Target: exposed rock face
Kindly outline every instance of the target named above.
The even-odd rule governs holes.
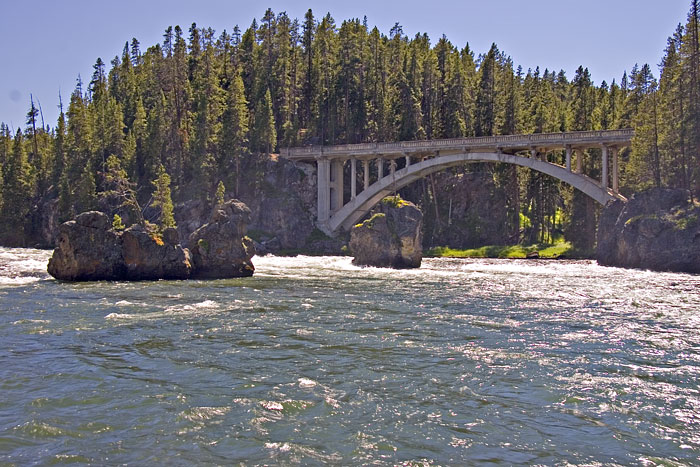
[[[179,234],[180,243],[186,247],[190,247],[188,242],[191,234],[205,223],[206,223],[211,213],[211,206],[207,207],[205,203],[200,200],[189,200],[175,206],[174,214]]]
[[[38,219],[39,228],[37,234],[36,245],[43,248],[53,246],[56,242],[59,233],[58,210],[58,199],[47,197],[42,198],[37,207],[36,212]]]
[[[255,192],[242,194],[241,198],[251,208],[250,236],[261,245],[260,253],[273,253],[299,251],[315,254],[340,254],[342,246],[347,242],[347,238],[330,238],[317,229],[314,222],[317,212],[317,186],[315,165],[272,158],[265,163],[265,177]]]
[[[354,256],[353,264],[367,266],[401,268],[420,268],[422,257],[422,213],[414,204],[395,197],[385,198],[378,206],[377,212],[364,222],[353,227],[351,231],[350,244],[350,250]]]
[[[177,231],[173,228],[167,229],[163,232],[162,238],[152,237],[141,225],[134,225],[124,231],[121,235],[125,268],[125,279],[134,280],[181,279],[186,279],[190,276],[192,269],[190,250],[180,247]]]
[[[123,259],[120,236],[111,229],[111,222],[105,213],[94,211],[79,214],[74,221],[68,221],[60,226],[56,248],[48,264],[48,273],[58,279],[72,281],[107,280],[122,279],[125,275],[126,269]]]
[[[347,239],[328,237],[316,228],[314,222],[317,210],[316,165],[273,158],[264,162],[264,179],[256,184],[242,184],[239,199],[249,207],[251,212],[248,227],[249,235],[257,242],[256,247],[258,254],[301,251],[318,254],[339,254],[343,245]],[[175,205],[175,216],[181,243],[189,248],[195,247],[189,241],[191,234],[210,220],[211,206],[200,200],[190,200]],[[231,199],[231,193],[226,193],[226,199]]]
[[[599,263],[604,265],[665,271],[700,273],[700,205],[690,203],[688,194],[685,190],[663,189],[656,188],[635,194],[626,204],[618,201],[609,204],[602,212],[598,230],[597,258]]]
[[[220,278],[243,277],[252,276],[254,268],[250,258],[256,253],[252,241],[245,236],[247,225],[250,220],[250,209],[243,203],[237,200],[230,200],[213,212],[210,222],[193,232],[189,239],[194,265],[193,277],[202,278]]]

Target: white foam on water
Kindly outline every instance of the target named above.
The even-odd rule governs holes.
[[[220,304],[212,300],[204,300],[204,301],[192,304],[181,304],[169,306],[162,310],[139,313],[119,313],[113,312],[105,316],[105,320],[134,321],[145,321],[181,317],[195,316],[201,314],[209,314],[213,312],[218,312],[220,308]],[[127,307],[141,306],[124,300],[114,304],[117,306]]]
[[[43,250],[20,248],[8,248],[0,247],[0,286],[24,285],[50,278],[47,272],[47,265],[51,252]]]
[[[302,388],[311,388],[316,386],[317,382],[313,380],[306,378],[302,378],[304,377],[298,379],[299,387]]]
[[[139,319],[143,316],[139,315],[123,313],[111,313],[105,316],[106,321],[107,320],[126,320]]]

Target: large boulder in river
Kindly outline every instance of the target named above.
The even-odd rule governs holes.
[[[121,234],[124,261],[126,270],[126,280],[188,279],[192,270],[192,264],[190,252],[179,244],[177,229],[171,228],[166,229],[161,236],[147,232],[145,228],[138,224],[130,227]]]
[[[214,210],[209,222],[192,233],[189,239],[189,243],[194,264],[193,277],[200,278],[220,278],[243,277],[251,276],[255,272],[251,259],[255,252],[252,240],[245,236],[251,212],[245,204],[237,200],[230,200]]]
[[[103,212],[91,211],[78,215],[75,220],[64,223],[59,227],[59,233],[55,250],[48,264],[48,272],[57,279],[72,281],[107,280],[120,279],[124,277],[126,269],[123,259],[120,235],[111,229],[110,219]]]
[[[141,225],[135,225],[122,232],[115,231],[107,215],[96,210],[78,215],[75,220],[64,223],[59,228],[59,234],[56,247],[48,265],[48,272],[57,279],[69,281],[130,280],[187,279],[193,267],[189,251],[179,246],[176,229],[166,229],[162,235],[147,231]]]
[[[700,204],[690,202],[690,195],[686,190],[654,188],[633,195],[627,203],[619,201],[612,202],[603,210],[598,228],[597,261],[603,265],[666,271],[700,273]]]
[[[352,228],[349,247],[354,257],[353,264],[363,266],[402,268],[419,268],[422,260],[422,212],[413,204],[396,196],[386,198],[380,202],[373,215],[368,219]]]

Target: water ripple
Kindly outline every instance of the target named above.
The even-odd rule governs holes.
[[[354,267],[348,257],[255,257],[256,275],[251,278],[212,281],[69,284],[50,280],[45,272],[48,251],[0,249],[0,391],[0,462],[19,464],[85,463],[100,464],[151,464],[178,463],[444,465],[489,463],[508,464],[695,464],[700,454],[700,280],[698,276],[605,268],[589,261],[537,261],[426,259],[422,268],[408,271]]]

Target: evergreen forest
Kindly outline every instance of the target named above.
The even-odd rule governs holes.
[[[626,128],[636,129],[632,146],[621,152],[620,190],[625,196],[650,187],[682,187],[700,198],[700,91],[699,0],[692,0],[686,21],[670,32],[657,78],[650,64],[633,64],[623,76],[595,85],[585,65],[568,77],[564,71],[515,67],[513,59],[495,45],[480,54],[443,36],[435,40],[422,33],[409,38],[398,23],[386,34],[357,18],[337,23],[329,14],[318,18],[310,9],[301,21],[269,9],[246,29],[219,32],[193,24],[185,30],[178,26],[165,29],[162,43],[144,46],[134,37],[107,63],[98,57],[88,80],[79,77],[71,96],[61,96],[58,122],[45,122],[33,100],[27,104],[26,126],[13,132],[4,122],[0,127],[0,243],[15,246],[35,245],[42,222],[41,213],[53,202],[60,222],[98,206],[101,200],[112,197],[143,212],[158,211],[160,225],[171,226],[173,205],[195,198],[212,204],[226,195],[246,200],[262,189],[266,165],[281,148],[312,144],[335,144]],[[525,169],[494,164],[472,164],[438,174],[403,189],[402,196],[419,204],[425,215],[426,243],[441,244],[453,221],[452,206],[460,197],[493,195],[500,200],[494,213],[506,242],[548,242],[564,237],[583,250],[593,248],[599,207],[586,196],[549,177]],[[592,149],[584,155],[584,171],[592,176],[600,172],[600,150]],[[486,191],[451,190],[461,179],[480,180]],[[563,164],[564,153],[550,155],[550,161]]]

